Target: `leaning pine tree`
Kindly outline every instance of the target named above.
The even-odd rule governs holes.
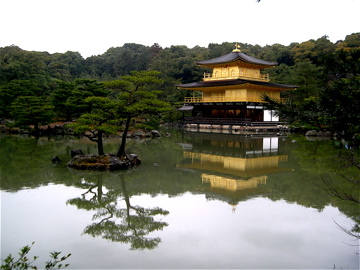
[[[116,117],[118,104],[114,101],[107,97],[97,97],[93,96],[85,99],[84,102],[86,104],[91,108],[89,112],[83,114],[78,118],[76,122],[68,125],[76,134],[80,134],[86,137],[92,141],[97,143],[98,149],[98,155],[104,155],[103,140],[103,135],[107,135],[116,134],[119,129],[119,121]]]
[[[159,77],[161,72],[155,71],[133,71],[130,75],[124,76],[117,80],[104,82],[105,87],[111,90],[114,102],[116,102],[117,113],[119,118],[123,119],[124,127],[121,143],[116,155],[117,157],[121,157],[125,155],[125,150],[127,134],[129,130],[130,124],[133,118],[142,114],[155,114],[157,115],[170,109],[170,104],[166,102],[159,100],[158,96],[162,91],[156,90],[163,82]]]

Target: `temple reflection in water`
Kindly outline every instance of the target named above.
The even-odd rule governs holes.
[[[285,138],[275,136],[271,137],[239,136],[219,134],[192,133],[192,143],[182,144],[184,151],[184,162],[179,167],[189,169],[194,169],[201,172],[202,183],[209,184],[212,191],[217,193],[230,192],[244,192],[248,195],[257,193],[258,189],[265,186],[267,182],[269,174],[290,171],[290,169],[279,166],[279,164],[288,160],[288,156],[281,148],[285,142]]]

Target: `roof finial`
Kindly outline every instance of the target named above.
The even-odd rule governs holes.
[[[235,49],[231,52],[242,52],[240,50],[240,46],[237,42],[235,45]]]

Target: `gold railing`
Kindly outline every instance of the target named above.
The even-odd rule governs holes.
[[[185,97],[184,103],[199,103],[218,102],[265,102],[258,98],[248,98],[220,97],[209,97],[205,98],[201,97]]]
[[[218,76],[214,76],[214,73],[204,73],[204,81],[212,80],[216,80],[235,79],[256,80],[259,81],[269,81],[269,74],[260,74],[257,77],[251,76],[240,75],[238,72],[234,73],[223,72]]]
[[[255,97],[251,98],[230,97],[229,97],[222,96],[218,97],[205,97],[207,98],[201,97],[185,97],[184,102],[185,103],[205,103],[224,102],[255,102],[266,103],[266,102],[260,99]],[[280,101],[280,103],[286,103],[287,99],[285,98],[281,98]]]

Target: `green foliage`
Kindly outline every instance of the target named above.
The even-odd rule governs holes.
[[[48,103],[45,98],[41,97],[29,96],[18,96],[11,106],[12,117],[16,120],[15,124],[18,126],[25,126],[34,125],[35,131],[39,130],[38,129],[39,125],[44,125],[50,123],[53,117],[54,117],[53,106]]]
[[[122,136],[122,140],[117,156],[122,156],[125,151],[126,138],[132,118],[144,114],[160,115],[162,113],[170,109],[170,104],[157,98],[161,91],[155,89],[163,82],[160,78],[160,72],[156,71],[132,71],[130,75],[123,76],[118,80],[103,83],[107,87],[113,91],[112,95],[117,105],[118,118],[121,118],[125,119],[125,128]]]
[[[58,120],[70,120],[86,113],[90,113],[91,108],[84,101],[87,97],[94,96],[108,97],[110,94],[99,81],[103,81],[107,89],[111,89],[111,97],[117,99],[121,108],[122,118],[126,119],[127,114],[148,113],[155,114],[154,120],[159,112],[153,111],[154,106],[163,106],[165,101],[173,104],[173,108],[186,97],[190,95],[189,91],[176,89],[175,85],[202,80],[204,72],[210,71],[197,66],[196,62],[227,54],[233,50],[235,42],[225,42],[221,44],[210,43],[207,48],[196,46],[192,48],[176,45],[165,48],[156,43],[150,47],[133,43],[127,43],[120,47],[109,48],[104,54],[83,59],[79,53],[71,52],[50,54],[46,52],[29,52],[15,46],[0,48],[0,119],[12,118],[12,106],[16,99],[21,96],[50,97]],[[287,109],[279,113],[285,119],[292,119],[300,125],[314,126],[337,125],[336,118],[325,115],[329,108],[323,108],[327,102],[322,102],[322,93],[337,80],[348,79],[359,76],[360,64],[358,60],[360,56],[360,33],[354,33],[334,43],[325,36],[300,43],[293,43],[287,46],[279,44],[262,46],[240,43],[242,52],[261,59],[277,62],[278,66],[269,70],[271,81],[286,84],[298,85],[298,90],[281,94],[289,100]],[[160,71],[156,76],[159,81],[155,84],[146,81],[148,91],[141,91],[140,81],[131,79],[133,76],[141,78],[145,82],[144,76],[139,74],[145,71]],[[169,120],[180,116],[175,113],[165,112]],[[142,100],[128,107],[126,102],[137,99]],[[344,106],[343,102],[339,101],[335,106]],[[129,93],[136,88],[136,95]],[[153,95],[146,98],[145,94],[150,95],[149,89]],[[160,102],[156,103],[153,93]],[[347,96],[354,96],[350,92]],[[356,111],[356,107],[350,106]]]
[[[136,125],[136,128],[143,129],[151,130],[158,129],[160,126],[160,117],[158,117],[155,115],[148,115],[150,116],[146,118],[147,120],[148,121]]]
[[[74,92],[82,94],[83,99],[85,93],[94,95],[81,100],[83,108],[87,110],[79,117],[75,123],[68,125],[76,133],[87,137],[98,144],[98,149],[99,155],[104,154],[103,149],[103,135],[115,134],[124,121],[125,125],[122,143],[120,147],[121,152],[118,156],[122,156],[125,150],[126,136],[132,118],[141,114],[152,114],[151,120],[155,120],[162,112],[169,110],[169,104],[158,99],[158,94],[161,92],[155,89],[162,81],[159,77],[160,73],[157,71],[132,71],[130,75],[123,76],[119,80],[115,80],[102,83],[95,91],[87,91],[89,83],[97,85],[96,83],[88,80],[82,80],[83,84],[79,84]],[[148,127],[158,126],[158,123],[153,122]],[[95,96],[109,93],[109,97]],[[85,83],[85,87],[78,87]],[[105,92],[103,85],[108,89]]]
[[[316,41],[312,40],[298,45],[293,48],[294,57],[296,62],[294,66],[290,67],[281,65],[273,70],[272,73],[276,80],[281,83],[297,85],[300,87],[297,90],[282,96],[288,98],[287,103],[281,103],[268,97],[264,97],[264,100],[268,101],[267,107],[271,109],[277,110],[277,114],[283,119],[291,123],[307,128],[328,129],[336,133],[340,136],[349,139],[360,132],[359,117],[360,105],[358,101],[360,85],[359,86],[360,65],[359,61],[360,51],[357,40],[360,34],[354,34],[347,37],[345,41],[340,42],[335,45],[331,44],[325,36]]]
[[[289,68],[285,65],[281,65],[282,72],[279,73],[278,79],[280,79],[282,83],[296,85],[300,87],[296,90],[282,96],[288,99],[286,103],[282,103],[278,100],[275,100],[269,97],[264,97],[264,100],[268,102],[266,106],[270,109],[275,110],[278,115],[284,120],[291,124],[295,124],[301,126],[308,125],[312,128],[316,127],[316,128],[321,129],[322,112],[319,106],[319,97],[318,97],[323,81],[321,80],[322,76],[321,68],[319,68],[308,60],[297,62],[293,67]]]
[[[71,94],[66,101],[66,106],[71,109],[72,109],[74,114],[78,116],[83,113],[88,112],[90,108],[88,104],[85,102],[85,98],[93,96],[106,97],[109,93],[103,86],[103,84],[95,80],[85,79],[78,79],[74,81],[75,87]]]
[[[43,76],[49,83],[53,79],[57,79],[66,81],[70,81],[75,79],[81,77],[84,71],[84,60],[79,53],[70,51],[62,54],[58,53],[52,55],[45,52],[26,51],[16,46],[7,46],[9,47],[0,48],[0,83],[6,83],[15,80],[30,80],[36,77]]]
[[[1,270],[9,270],[13,269],[20,270],[34,269],[38,269],[36,266],[32,265],[39,257],[35,256],[31,258],[28,258],[28,253],[30,252],[31,248],[35,242],[33,242],[30,246],[28,245],[20,249],[19,256],[17,259],[10,254],[2,261]],[[55,252],[50,252],[50,260],[47,261],[44,269],[50,270],[57,269],[66,268],[70,265],[61,263],[71,256],[70,254],[60,257],[61,252],[57,252],[53,251]]]
[[[68,51],[64,53],[56,53],[50,57],[51,59],[48,65],[49,72],[53,78],[65,81],[71,81],[82,76],[82,75],[85,70],[85,62],[81,55],[77,52]]]
[[[296,96],[296,101],[300,101],[304,99],[309,97],[316,96],[317,92],[319,88],[324,82],[322,79],[322,70],[318,67],[310,62],[309,60],[298,62],[292,67],[290,74],[290,78],[287,79],[289,84],[300,86],[294,93]]]
[[[73,93],[74,88],[75,90],[75,85],[72,83],[68,83],[63,81],[59,81],[58,83],[57,81],[57,86],[50,96],[51,102],[53,104],[55,113],[56,113],[57,118],[64,119],[68,121],[70,121],[72,117],[76,115],[76,107],[72,106],[71,101]]]
[[[205,50],[199,47],[192,50],[184,46],[172,46],[168,49],[165,49],[159,52],[158,56],[153,60],[150,66],[150,69],[159,71],[167,77],[170,77],[181,83],[187,83],[197,81],[202,79],[204,70],[203,68],[197,66],[196,62],[204,59]]]
[[[47,55],[39,52],[31,52],[23,50],[16,46],[10,46],[8,47],[0,48],[0,82],[4,83],[9,82],[13,80],[28,80],[33,78],[37,75],[46,75],[46,67]]]
[[[25,96],[46,97],[50,93],[46,85],[44,85],[42,81],[35,78],[32,79],[23,80],[19,79],[13,80],[0,86],[0,117],[6,118],[11,116],[11,110],[10,105],[19,97]]]
[[[133,117],[146,113],[158,114],[169,109],[169,104],[158,99],[158,96],[161,92],[155,89],[163,82],[159,77],[160,73],[157,71],[133,71],[130,75],[124,76],[119,80],[112,81],[103,83],[107,87],[113,91],[114,100],[117,102],[119,114],[125,116],[129,115]]]
[[[353,137],[354,134],[359,134],[360,132],[360,77],[354,77],[350,79],[341,79],[336,81],[332,84],[327,86],[320,94],[319,101],[319,105],[322,109],[323,115],[324,124],[331,126],[334,131],[345,135],[349,138]]]
[[[162,49],[160,45],[155,44],[150,47],[138,44],[132,43],[127,43],[120,47],[113,47],[108,49],[103,55],[95,56],[90,57],[85,60],[85,67],[86,73],[90,75],[91,78],[95,78],[103,80],[111,80],[116,78],[120,76],[129,75],[131,71],[138,70],[144,70],[148,69],[151,61]]]
[[[329,81],[337,80],[343,78],[350,78],[355,76],[359,76],[360,72],[360,64],[359,60],[360,56],[360,46],[356,48],[350,47],[344,47],[341,42],[338,47],[339,47],[334,53],[327,55],[325,62],[324,68],[326,76]],[[357,36],[360,38],[360,35]]]
[[[208,57],[209,59],[222,56],[232,51],[235,47],[234,48],[234,43],[226,42],[221,43],[223,44],[218,44],[210,43],[208,46],[209,52]],[[239,44],[243,50],[244,48],[244,44],[240,43]]]
[[[61,81],[57,83],[57,88],[52,92],[51,99],[58,117],[60,118],[64,118],[68,121],[75,117],[79,117],[81,114],[89,112],[91,108],[90,104],[85,101],[87,97],[96,96],[100,97],[104,97],[108,96],[109,92],[103,85],[102,83],[92,79],[78,79],[73,82],[69,83]]]
[[[197,46],[192,49],[190,49],[185,46],[170,46],[172,47],[161,50],[149,65],[149,69],[160,71],[163,82],[159,89],[163,91],[159,96],[162,100],[170,102],[178,102],[183,100],[188,91],[176,89],[175,85],[182,83],[188,83],[202,80],[203,74],[206,69],[197,66],[196,61],[204,60],[208,58],[206,49]]]
[[[98,144],[98,151],[99,155],[104,155],[103,144],[103,135],[115,134],[119,129],[120,122],[116,116],[118,104],[114,101],[106,97],[92,96],[84,99],[84,104],[88,105],[91,112],[82,114],[77,120],[76,122],[66,125],[70,128],[77,134],[85,136]]]

